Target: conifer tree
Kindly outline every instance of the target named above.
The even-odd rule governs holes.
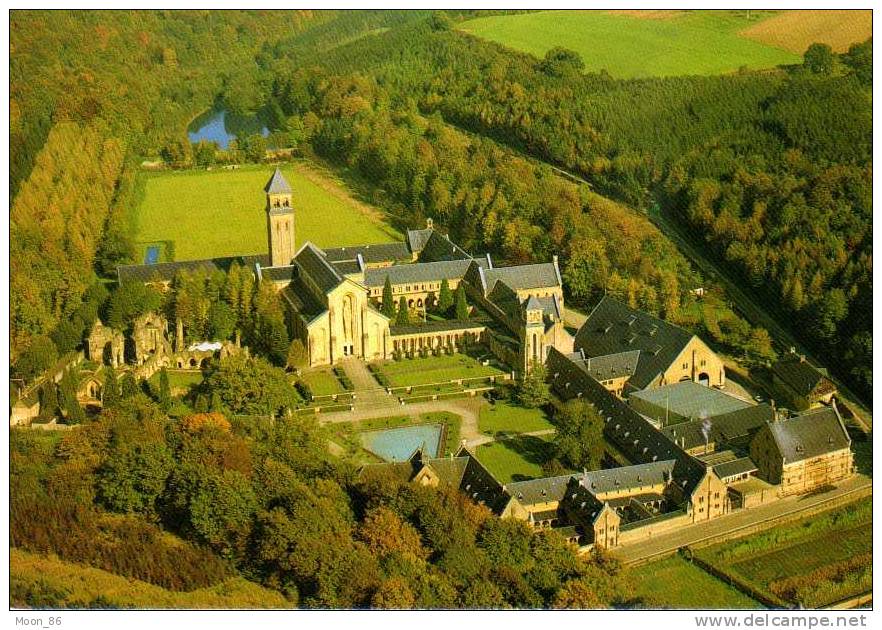
[[[407,301],[404,295],[400,297],[399,304],[396,322],[397,325],[406,325],[410,323],[409,311]]]
[[[166,368],[162,368],[160,372],[159,381],[159,388],[158,401],[161,407],[164,411],[168,411],[171,403],[171,394],[168,374]]]
[[[460,283],[455,293],[455,315],[457,320],[464,320],[469,318],[469,308],[466,297],[464,285]]]
[[[137,381],[133,373],[130,371],[124,375],[120,381],[121,398],[124,399],[130,398],[138,393],[139,389]]]
[[[117,378],[116,372],[113,366],[110,366],[105,369],[103,396],[103,408],[109,408],[115,406],[119,401],[120,398],[119,385]]]
[[[382,298],[382,313],[386,316],[391,319],[395,316],[395,306],[391,283],[389,276],[387,275],[384,284]]]
[[[454,300],[453,295],[450,289],[448,280],[446,278],[442,280],[437,304],[439,312],[446,313],[453,306]]]

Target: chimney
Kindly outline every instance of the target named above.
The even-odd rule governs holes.
[[[427,218],[426,221],[426,229],[433,229],[433,219],[431,218]]]
[[[553,263],[556,267],[558,264],[558,255],[556,254],[554,255],[553,256]]]

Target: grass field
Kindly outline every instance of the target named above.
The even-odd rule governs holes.
[[[594,72],[604,69],[617,78],[689,75],[712,75],[732,72],[743,66],[753,69],[770,68],[778,65],[800,63],[801,55],[740,36],[739,31],[749,25],[762,23],[769,18],[767,13],[753,12],[754,18],[748,22],[743,11],[706,11],[670,12],[661,19],[648,19],[596,10],[592,11],[543,12],[515,15],[485,17],[467,21],[460,25],[462,31],[541,57],[553,46],[562,46],[580,53],[587,71]]]
[[[550,441],[550,436],[520,436],[479,446],[476,453],[478,460],[502,483],[538,478],[546,476],[542,469],[542,465],[552,457],[552,445]]]
[[[554,429],[543,409],[529,409],[511,404],[503,401],[499,401],[492,405],[482,406],[479,415],[479,429],[482,433],[493,435],[500,433],[523,433]]]
[[[781,597],[788,602],[814,608],[870,590],[872,575],[871,566],[861,560],[872,554],[872,499],[865,499],[839,509],[819,514],[757,534],[697,551],[697,555],[707,562],[764,593]]]
[[[382,364],[377,366],[377,370],[383,375],[391,387],[413,386],[445,382],[456,379],[472,378],[494,376],[503,374],[501,370],[491,365],[484,366],[475,359],[465,354],[456,353],[443,356],[407,359]]]
[[[274,170],[269,166],[246,166],[236,170],[190,171],[146,173],[145,192],[137,213],[137,241],[142,249],[140,263],[147,245],[163,241],[173,241],[174,260],[187,260],[244,254],[265,253],[267,249],[264,186]],[[342,183],[325,173],[301,163],[282,167],[283,173],[294,191],[293,200],[296,219],[296,247],[308,240],[325,247],[397,241],[402,237],[383,222],[380,211],[365,205],[350,196]]]
[[[753,25],[740,32],[741,36],[802,55],[811,43],[826,43],[836,52],[845,52],[852,43],[862,42],[872,36],[872,12],[868,10],[790,10]]]
[[[106,608],[235,609],[290,608],[294,606],[279,593],[265,588],[241,578],[232,578],[210,587],[187,592],[175,592],[146,582],[124,577],[99,569],[26,552],[12,548],[10,552],[10,605],[43,608]]]
[[[763,608],[760,603],[691,563],[678,554],[664,559],[641,566],[632,570],[632,580],[635,585],[636,595],[646,599],[650,604],[673,609],[742,609]]]
[[[300,378],[309,388],[314,396],[324,396],[343,393],[345,390],[336,375],[329,369],[321,369],[313,371],[305,372]]]

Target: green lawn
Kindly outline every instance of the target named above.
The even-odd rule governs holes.
[[[743,66],[754,69],[801,62],[801,57],[793,53],[747,39],[739,35],[738,31],[757,23],[757,19],[746,21],[743,11],[689,11],[666,19],[642,19],[594,10],[558,12],[550,11],[526,14],[484,17],[464,22],[459,29],[475,35],[542,58],[551,47],[560,46],[580,52],[587,72],[595,72],[604,69],[617,78],[689,75],[714,75],[732,72]]]
[[[182,371],[168,369],[167,371],[170,389],[174,390],[179,388],[187,390],[192,386],[197,385],[203,381],[203,375],[201,371]],[[150,377],[149,382],[150,386],[158,390],[160,376],[160,372],[156,372]]]
[[[763,608],[761,604],[691,563],[679,555],[676,555],[635,568],[631,573],[636,595],[645,599],[651,605],[674,609],[742,609]]]
[[[324,396],[343,393],[345,391],[339,380],[330,369],[323,369],[314,371],[307,372],[301,375],[300,380],[307,385],[314,396]]]
[[[406,359],[382,364],[377,366],[377,370],[385,377],[391,387],[412,386],[444,382],[457,379],[494,376],[503,374],[502,370],[492,365],[483,366],[476,359],[464,354],[455,353],[451,355],[444,355],[433,357]]]
[[[538,478],[546,476],[542,469],[542,464],[550,459],[552,455],[552,444],[548,440],[549,436],[520,436],[479,446],[476,453],[478,460],[502,483]]]
[[[137,241],[142,249],[148,244],[172,240],[175,261],[267,252],[264,188],[274,169],[270,166],[245,166],[236,170],[186,171],[145,174],[145,194],[138,210]],[[351,198],[342,184],[302,163],[283,166],[282,171],[294,191],[293,200],[296,216],[296,244],[299,248],[307,239],[323,247],[396,241],[402,237],[383,222],[379,211],[368,207]]]
[[[554,429],[543,409],[528,409],[503,401],[499,401],[494,404],[481,407],[479,418],[479,429],[482,433],[493,435],[500,433],[523,433]]]

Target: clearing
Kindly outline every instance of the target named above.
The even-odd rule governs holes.
[[[741,31],[740,35],[759,42],[801,54],[813,43],[826,43],[836,52],[845,52],[852,44],[862,42],[872,36],[872,10],[786,10],[771,18],[757,23]]]
[[[264,186],[275,168],[268,165],[250,165],[231,170],[220,168],[210,171],[198,170],[145,173],[144,195],[137,212],[137,244],[142,251],[140,263],[149,245],[164,245],[160,260],[188,260],[267,252]],[[292,188],[296,220],[295,238],[298,247],[308,240],[321,247],[390,242],[402,239],[401,235],[384,223],[381,212],[354,199],[342,183],[329,174],[302,162],[283,165],[281,169]]]
[[[713,75],[733,72],[743,66],[753,69],[771,68],[779,65],[801,63],[801,55],[743,37],[738,32],[752,23],[762,25],[771,13],[754,11],[749,22],[744,11],[708,10],[704,11],[672,12],[651,16],[622,15],[598,10],[560,12],[548,11],[526,14],[483,17],[464,22],[459,28],[468,33],[541,57],[553,46],[562,46],[580,53],[587,72],[607,71],[616,78],[691,75]]]

